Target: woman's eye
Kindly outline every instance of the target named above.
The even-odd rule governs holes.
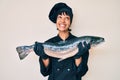
[[[68,20],[70,20],[70,18],[68,17],[65,18]]]
[[[58,18],[63,18],[60,16],[58,16]]]

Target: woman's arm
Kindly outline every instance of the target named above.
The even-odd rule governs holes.
[[[89,51],[87,51],[87,52],[83,54],[80,58],[75,59],[75,64],[77,68],[77,69],[76,73],[80,76],[84,76],[88,70],[88,67],[87,62],[88,64]]]
[[[35,54],[39,56],[40,69],[40,73],[41,72],[43,76],[46,76],[50,74],[51,70],[51,66],[50,63],[51,65],[49,56],[46,55],[43,49],[43,47],[41,43],[35,42],[35,46],[33,50],[34,50]]]
[[[50,74],[51,72],[51,65],[50,58],[44,59],[43,60],[40,56],[39,60],[40,66],[40,71],[44,77],[45,76],[46,76]]]

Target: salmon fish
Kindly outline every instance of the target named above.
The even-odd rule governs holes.
[[[78,37],[70,40],[62,41],[56,43],[46,42],[41,44],[44,48],[45,55],[46,53],[47,55],[52,57],[59,58],[59,61],[61,61],[67,58],[74,56],[79,51],[78,46],[78,45],[81,41],[82,45],[85,40],[86,43],[90,43],[91,47],[94,47],[101,43],[105,41],[103,37],[93,36],[80,36],[82,37]],[[25,58],[32,50],[33,52],[34,44],[30,46],[18,46],[16,49],[18,53],[21,60]],[[39,41],[38,43],[40,43]],[[84,48],[84,45],[83,46]]]

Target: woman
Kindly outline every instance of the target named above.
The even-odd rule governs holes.
[[[49,56],[44,53],[43,46],[39,43],[35,42],[34,52],[39,56],[40,56],[39,60],[40,64],[40,69],[41,73],[45,76],[48,76],[49,74],[48,80],[81,80],[81,77],[87,73],[88,69],[87,63],[89,54],[90,44],[86,44],[86,42],[84,42],[84,48],[81,42],[78,46],[79,50],[79,51],[75,56],[68,58],[62,61],[58,62],[58,58],[54,58]],[[55,22],[58,31],[58,35],[46,41],[47,42],[51,42],[55,43],[53,42],[66,41],[74,38],[78,38],[70,33],[71,29],[70,28],[72,21],[73,17],[73,13],[72,10],[67,4],[63,3],[58,3],[54,5],[49,14],[49,18],[54,24]]]

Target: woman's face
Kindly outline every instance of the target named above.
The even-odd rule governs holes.
[[[67,16],[65,12],[63,13],[62,14],[57,16],[56,25],[58,30],[63,32],[68,31],[68,30],[70,26],[70,16],[68,14]]]

